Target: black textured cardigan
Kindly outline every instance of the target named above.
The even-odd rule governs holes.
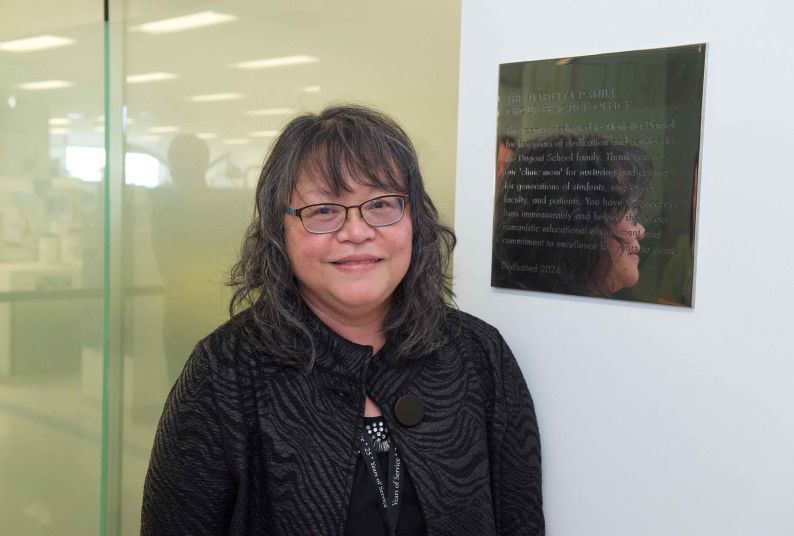
[[[388,342],[373,360],[372,347],[353,344],[335,334],[314,317],[318,355],[311,372],[280,364],[265,352],[256,349],[244,335],[251,317],[245,312],[217,329],[197,346],[169,396],[156,435],[144,491],[142,535],[341,535],[345,524],[357,456],[365,392],[379,405],[411,474],[425,516],[428,535],[543,535],[544,529],[541,494],[540,445],[533,404],[517,362],[497,330],[472,316],[449,308],[444,325],[447,344],[427,357],[395,363],[389,356]],[[401,425],[393,413],[396,401],[405,394],[416,394],[426,403],[423,422],[410,428]]]

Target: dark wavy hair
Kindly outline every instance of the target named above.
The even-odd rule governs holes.
[[[611,228],[633,208],[637,213],[651,175],[650,157],[643,150],[622,140],[612,140],[593,135],[555,135],[520,143],[505,171],[502,187],[495,204],[493,284],[512,288],[582,295],[610,296],[607,277],[612,267],[608,241],[616,240],[625,246],[628,242]]]
[[[286,249],[283,225],[284,214],[302,172],[325,182],[323,186],[336,195],[352,190],[349,180],[383,190],[408,193],[413,229],[411,263],[405,276],[394,291],[384,323],[384,330],[394,358],[398,360],[426,355],[444,343],[441,327],[447,301],[451,301],[453,294],[447,268],[456,240],[453,230],[440,223],[436,209],[425,189],[414,146],[402,128],[390,117],[373,109],[352,105],[330,106],[318,114],[301,115],[290,121],[274,143],[266,159],[257,185],[253,220],[246,233],[238,262],[232,268],[229,284],[234,290],[229,309],[232,316],[248,309],[253,317],[255,326],[249,334],[281,362],[311,369],[316,352],[307,309],[300,295]]]

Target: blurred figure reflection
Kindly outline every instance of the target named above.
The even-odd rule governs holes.
[[[210,162],[209,148],[206,142],[193,135],[183,134],[175,137],[170,144],[167,157],[172,182],[151,191],[152,244],[156,261],[164,286],[163,335],[169,385],[173,383],[180,372],[197,339],[225,318],[227,297],[223,288],[230,262],[234,258],[247,217],[247,210],[239,210],[249,204],[243,191],[210,189],[207,184],[206,177]]]

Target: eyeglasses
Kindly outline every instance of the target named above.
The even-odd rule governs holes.
[[[395,224],[402,219],[408,199],[406,195],[388,195],[376,197],[358,205],[345,206],[340,204],[327,203],[310,205],[295,209],[287,207],[285,213],[300,218],[305,229],[309,232],[315,234],[331,233],[340,229],[347,219],[348,211],[357,208],[363,220],[370,226],[379,227]]]

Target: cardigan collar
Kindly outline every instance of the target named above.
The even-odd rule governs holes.
[[[316,352],[315,367],[326,370],[345,377],[359,385],[367,385],[374,395],[389,396],[395,392],[412,379],[421,366],[422,359],[414,359],[397,362],[394,357],[392,340],[388,340],[377,354],[373,354],[373,347],[368,345],[359,345],[342,337],[325,324],[304,304],[307,322],[313,334]]]
[[[359,383],[365,379],[373,357],[373,346],[357,344],[346,339],[335,332],[320,320],[309,307],[304,306],[307,322],[312,332],[316,355],[314,366],[332,371],[355,380]]]

